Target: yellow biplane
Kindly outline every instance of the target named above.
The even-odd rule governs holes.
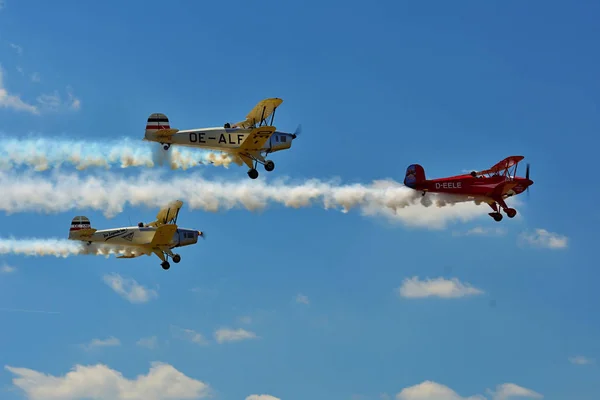
[[[115,247],[126,249],[125,254],[116,258],[132,258],[144,255],[156,254],[162,261],[161,267],[166,270],[170,268],[169,257],[176,263],[180,262],[181,256],[172,252],[173,248],[181,247],[196,244],[199,237],[204,237],[203,232],[196,230],[179,228],[176,223],[179,212],[183,204],[181,200],[175,200],[159,210],[155,221],[145,224],[140,222],[137,227],[127,227],[99,230],[92,228],[89,218],[82,216],[76,216],[72,221],[69,233],[68,239],[85,242],[89,245],[98,244],[102,246]]]
[[[166,115],[159,113],[151,114],[147,121],[144,140],[160,143],[166,152],[173,145],[186,146],[218,151],[226,153],[233,157],[235,162],[241,166],[243,162],[249,167],[248,176],[252,179],[256,179],[259,174],[256,168],[258,163],[262,164],[266,171],[273,171],[275,167],[274,162],[265,158],[267,154],[291,148],[292,141],[300,134],[300,125],[294,133],[278,132],[273,122],[276,109],[282,104],[283,100],[279,98],[268,98],[259,102],[248,114],[244,120],[234,124],[226,123],[221,127],[180,130],[171,128],[169,121]],[[271,117],[269,123],[266,122]]]

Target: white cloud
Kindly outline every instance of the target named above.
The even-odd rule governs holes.
[[[221,328],[214,332],[215,340],[219,343],[238,341],[258,338],[256,334],[252,332],[241,329],[242,328],[236,330],[227,328]]]
[[[568,239],[566,236],[560,235],[556,233],[550,232],[544,229],[535,229],[535,233],[529,233],[525,232],[520,235],[522,243],[528,244],[534,247],[539,247],[553,249],[563,249],[567,248],[568,244]]]
[[[497,227],[493,228],[487,227],[488,228],[480,227],[475,227],[463,233],[454,231],[453,234],[455,236],[500,236],[505,235],[507,232],[505,228]]]
[[[206,345],[209,343],[206,339],[202,334],[195,331],[191,329],[177,327],[172,325],[171,328],[174,332],[175,336],[192,342],[201,345]]]
[[[12,109],[18,111],[25,111],[34,114],[40,114],[36,106],[27,103],[22,100],[19,95],[10,94],[7,90],[4,85],[4,71],[0,65],[0,108],[5,108]]]
[[[462,396],[447,386],[431,381],[425,381],[421,383],[404,389],[396,395],[396,400],[487,400],[485,396],[478,394],[467,397]],[[490,390],[486,391],[492,396],[491,400],[507,400],[515,397],[531,399],[542,399],[542,395],[533,391],[511,383],[506,383],[498,386],[495,391]]]
[[[49,94],[48,93],[39,95],[36,100],[39,105],[41,109],[52,112],[56,112],[64,110],[79,110],[81,106],[81,101],[74,96],[72,88],[69,86],[66,90],[67,94],[67,98],[64,102],[58,91],[56,89],[53,93]]]
[[[133,279],[124,278],[115,273],[103,277],[104,282],[117,293],[132,303],[144,303],[149,301],[154,298],[158,297],[157,291],[145,287],[139,284]]]
[[[30,77],[31,81],[37,83],[41,81],[40,74],[37,72],[33,72]]]
[[[158,340],[156,336],[152,336],[151,337],[141,338],[135,343],[139,346],[144,347],[151,349],[155,349],[158,345]]]
[[[67,104],[69,108],[76,110],[79,110],[81,107],[81,103],[80,99],[74,96],[72,87],[68,86],[67,89],[68,100]]]
[[[512,383],[505,383],[497,386],[496,391],[488,391],[492,396],[492,400],[507,400],[513,398],[518,398],[537,399],[541,399],[544,397],[542,395],[530,389],[528,389]]]
[[[92,339],[92,340],[89,344],[85,345],[83,345],[83,347],[89,350],[100,347],[109,347],[120,346],[121,344],[120,340],[119,339],[112,336],[106,339]]]
[[[432,381],[425,381],[417,385],[405,388],[396,395],[396,400],[485,400],[484,396],[478,395],[467,397],[462,397],[453,390],[446,386]]]
[[[0,273],[5,274],[7,274],[12,273],[16,271],[16,268],[12,266],[5,264],[1,266],[0,267]]]
[[[281,400],[280,398],[276,397],[266,394],[256,395],[258,394],[253,394],[249,396],[247,396],[245,400]]]
[[[410,298],[441,297],[439,298],[457,298],[467,296],[484,294],[483,290],[474,287],[467,283],[461,283],[456,277],[449,280],[442,277],[431,279],[421,280],[416,276],[404,279],[400,287],[397,288],[398,293],[401,297]]]
[[[26,368],[6,366],[4,368],[16,376],[11,381],[17,387],[24,391],[29,400],[77,400],[85,398],[100,400],[167,400],[200,399],[209,397],[211,390],[208,384],[187,376],[169,364],[157,362],[153,362],[149,371],[146,375],[139,375],[134,379],[127,379],[121,372],[114,370],[103,364],[89,365],[75,365],[73,369],[62,376],[54,376]]]
[[[595,360],[582,356],[579,355],[579,356],[570,357],[569,360],[572,364],[581,365],[593,364],[595,361]]]
[[[9,43],[9,46],[14,49],[17,53],[18,55],[22,55],[23,51],[23,49],[22,47],[18,45],[13,43]]]
[[[310,302],[308,297],[302,294],[298,294],[296,298],[296,302],[300,304],[307,304],[307,306]]]

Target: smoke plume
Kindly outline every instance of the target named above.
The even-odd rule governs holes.
[[[72,166],[79,170],[84,170],[95,167],[106,168],[117,166],[121,168],[167,166],[173,169],[188,169],[203,164],[210,164],[228,167],[233,162],[239,164],[240,160],[235,160],[227,154],[219,154],[200,149],[188,149],[176,146],[172,146],[168,151],[164,151],[158,143],[151,143],[126,139],[104,143],[99,143],[60,139],[27,139],[19,140],[12,138],[0,136],[0,169],[12,169],[22,167],[27,167],[39,171],[58,168],[62,166]]]
[[[111,255],[132,255],[149,254],[139,249],[130,247],[95,243],[88,245],[85,243],[64,239],[51,239],[29,238],[16,239],[12,238],[0,238],[0,255],[4,255],[9,254],[13,255],[36,256],[52,256],[65,258],[70,256],[79,255],[102,255],[107,257]]]
[[[468,220],[491,211],[485,205],[478,207],[471,202],[463,202],[463,197],[429,194],[425,196],[392,180],[376,181],[371,184],[341,184],[312,179],[293,184],[280,179],[268,184],[264,180],[210,181],[197,176],[191,177],[170,177],[155,173],[142,173],[135,177],[126,178],[107,172],[97,176],[81,177],[75,174],[51,174],[49,178],[30,173],[15,175],[0,172],[0,186],[3,192],[0,202],[0,210],[10,213],[35,211],[42,212],[61,212],[88,209],[102,211],[108,219],[123,211],[125,205],[138,206],[142,205],[156,209],[162,207],[167,200],[180,199],[190,208],[213,212],[238,208],[254,211],[263,209],[270,205],[279,205],[296,209],[314,206],[346,212],[358,208],[364,215],[385,217],[408,225],[441,228],[450,220]]]

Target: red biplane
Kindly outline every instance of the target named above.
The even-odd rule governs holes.
[[[504,199],[511,196],[519,194],[529,189],[533,182],[529,177],[529,164],[527,164],[525,178],[516,176],[517,164],[525,158],[521,156],[509,156],[489,169],[482,171],[474,171],[468,174],[430,180],[426,179],[423,167],[417,164],[412,164],[407,168],[404,183],[408,187],[423,192],[423,197],[427,192],[446,193],[465,197],[464,201],[487,202],[494,211],[488,214],[496,221],[501,221],[503,217],[499,211],[498,204],[510,219],[517,214],[516,210],[507,206]]]

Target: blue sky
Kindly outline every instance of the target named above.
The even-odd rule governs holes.
[[[99,399],[143,399],[202,398],[208,393],[220,400],[317,400],[596,399],[600,394],[599,361],[598,273],[593,256],[600,213],[593,204],[600,192],[594,181],[598,128],[598,4],[559,2],[391,2],[208,2],[108,1],[104,2],[4,0],[0,15],[0,151],[7,160],[10,143],[41,139],[64,147],[74,142],[108,146],[150,148],[141,142],[146,117],[155,111],[167,114],[174,128],[217,126],[240,119],[263,97],[284,98],[276,117],[277,128],[291,131],[301,122],[304,130],[290,151],[274,154],[276,170],[250,182],[245,167],[199,166],[183,171],[144,167],[34,170],[25,166],[0,170],[3,191],[0,257],[0,390],[2,399],[77,399],[96,392]],[[532,193],[514,201],[519,217],[497,223],[487,216],[487,206],[461,205],[440,208],[410,205],[395,215],[377,202],[354,207],[345,214],[316,200],[313,206],[288,207],[264,194],[269,187],[284,197],[313,178],[324,183],[329,194],[350,183],[368,193],[374,180],[385,186],[402,181],[407,165],[421,163],[428,177],[440,177],[488,167],[514,153],[531,163]],[[208,240],[181,250],[182,262],[163,272],[156,256],[125,260],[92,256],[28,257],[13,252],[15,243],[32,246],[26,239],[66,239],[72,216],[87,215],[98,229],[152,221],[157,211],[152,202],[187,193],[179,224],[208,232]],[[244,202],[234,188],[248,188],[266,207],[257,213],[238,206],[213,212],[189,205],[204,198]],[[133,207],[114,180],[132,182],[132,191],[153,198]],[[96,193],[84,182],[96,176],[106,198],[93,207]],[[101,210],[108,201],[119,211],[109,216]],[[165,390],[176,382],[177,397],[168,397]],[[156,361],[151,377],[134,384],[135,380],[148,373]]]

